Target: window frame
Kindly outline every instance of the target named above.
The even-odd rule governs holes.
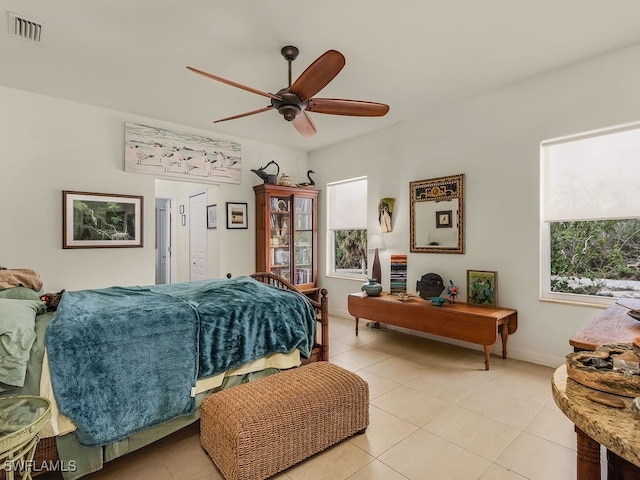
[[[335,234],[336,231],[352,230],[361,230],[365,231],[364,239],[368,239],[368,233],[366,213],[367,198],[366,197],[366,190],[368,187],[368,179],[366,175],[358,177],[327,183],[327,215],[326,219],[327,223],[326,238],[326,272],[327,277],[355,280],[361,281],[367,279],[368,260],[368,256],[365,254],[365,264],[362,270],[354,271],[336,270],[336,264],[335,245],[336,241]],[[332,191],[332,187],[360,181],[365,181],[365,197],[362,202],[364,206],[364,218],[360,220],[360,224],[356,224],[351,228],[345,228],[335,229],[331,228],[332,224],[331,218],[332,212],[331,201]],[[365,250],[368,245],[365,244]]]
[[[610,135],[631,130],[640,130],[640,121],[630,124],[620,125],[543,141],[540,145],[540,174],[539,185],[540,189],[539,246],[540,251],[539,280],[539,300],[545,302],[569,304],[590,307],[605,308],[616,302],[621,297],[614,297],[558,292],[551,291],[551,230],[550,225],[553,220],[546,219],[545,209],[547,197],[546,183],[547,177],[545,166],[548,162],[549,149],[556,145]],[[590,221],[609,219],[624,219],[619,217],[592,217],[581,220]],[[625,216],[623,218],[639,218]]]

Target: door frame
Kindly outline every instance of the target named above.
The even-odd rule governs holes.
[[[169,243],[168,247],[169,251],[169,261],[167,262],[168,276],[168,283],[175,283],[177,272],[177,263],[175,248],[177,241],[176,217],[174,205],[176,205],[176,201],[175,197],[169,197],[160,195],[155,197],[155,205],[157,209],[157,202],[159,199],[168,203],[167,230],[169,233]],[[155,252],[156,268],[158,264],[158,259],[157,240],[159,232],[159,227],[157,223],[158,218],[156,214],[155,219]]]

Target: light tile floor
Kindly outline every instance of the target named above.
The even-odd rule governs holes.
[[[491,356],[491,371],[484,371],[483,352],[464,348],[390,330],[375,330],[361,327],[359,337],[354,336],[353,320],[332,317],[330,325],[331,361],[359,374],[368,382],[370,390],[370,425],[365,434],[346,440],[273,478],[280,480],[510,480],[570,480],[576,478],[575,435],[572,424],[556,407],[551,394],[551,381],[553,369],[519,361]],[[217,480],[223,478],[199,444],[197,424],[138,451],[108,463],[103,470],[84,478],[92,480],[130,479]]]

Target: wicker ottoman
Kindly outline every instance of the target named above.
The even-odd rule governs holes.
[[[368,384],[354,373],[327,362],[316,362],[298,368],[278,373],[257,381],[237,386],[208,396],[202,403],[200,442],[227,480],[263,480],[356,433],[363,433],[369,423],[369,399]]]

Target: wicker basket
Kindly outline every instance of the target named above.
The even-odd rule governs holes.
[[[202,405],[200,441],[227,480],[260,480],[265,479],[354,434],[364,432],[369,423],[369,395],[367,383],[354,373],[327,362],[318,362],[272,375],[260,380],[228,389],[211,395],[204,400]]]

